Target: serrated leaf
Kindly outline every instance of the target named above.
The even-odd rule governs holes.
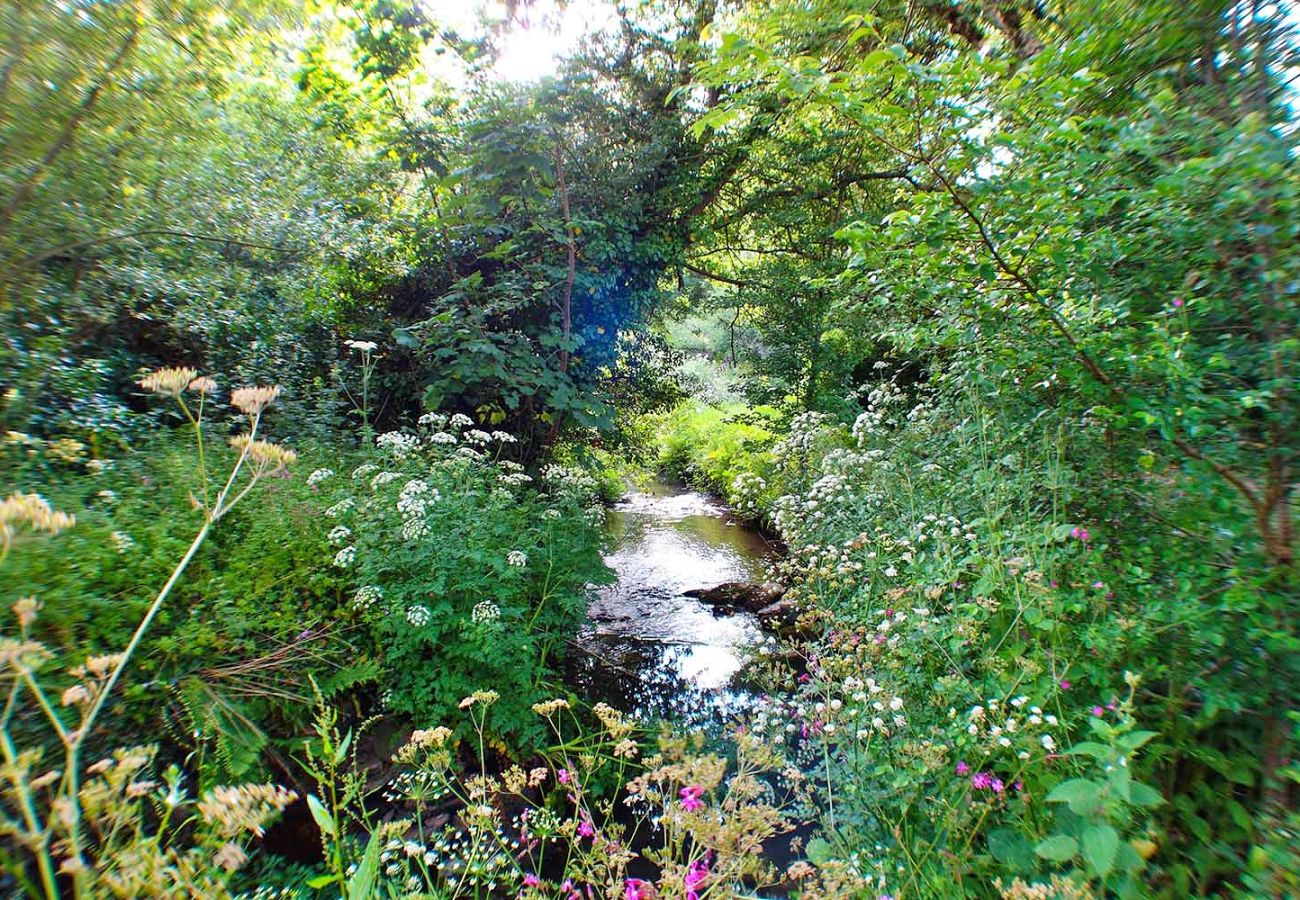
[[[1085,815],[1093,811],[1099,802],[1102,786],[1088,779],[1070,779],[1060,784],[1049,793],[1046,799],[1050,802],[1065,803],[1069,804],[1071,810],[1081,815]]]
[[[1119,835],[1111,825],[1102,824],[1090,826],[1083,831],[1081,839],[1082,858],[1097,875],[1104,878],[1113,869],[1120,842]]]
[[[1165,802],[1163,797],[1154,787],[1134,781],[1129,788],[1129,801],[1134,805],[1147,807],[1160,805]]]
[[[1111,754],[1110,748],[1106,746],[1095,742],[1088,741],[1084,741],[1076,744],[1066,751],[1067,755],[1087,755],[1099,760],[1105,760],[1109,758]]]
[[[1044,840],[1034,847],[1034,852],[1040,857],[1059,862],[1064,862],[1073,858],[1078,853],[1078,844],[1075,838],[1067,835],[1055,835]]]

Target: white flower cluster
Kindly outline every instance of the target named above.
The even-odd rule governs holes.
[[[731,486],[730,500],[735,509],[743,514],[754,516],[760,512],[759,500],[761,495],[768,487],[766,480],[756,473],[748,472],[741,472],[734,477]]]
[[[346,544],[352,535],[352,531],[344,525],[335,526],[328,534],[327,538],[330,543],[336,546]]]
[[[352,510],[355,506],[355,501],[349,497],[342,500],[323,511],[325,515],[330,518],[337,518]]]
[[[481,601],[474,606],[471,613],[471,621],[475,623],[483,623],[495,621],[500,618],[501,612],[499,606],[491,601]]]
[[[772,454],[778,461],[800,460],[806,458],[820,439],[828,435],[835,427],[834,418],[828,414],[817,412],[805,412],[793,418],[790,424],[789,434],[773,447]]]
[[[444,414],[436,412],[428,412],[421,415],[417,421],[420,426],[435,429],[444,427],[447,423],[448,417]]]
[[[319,468],[310,473],[306,481],[308,486],[314,486],[333,476],[335,474],[333,470],[328,468]]]
[[[431,617],[431,613],[429,609],[422,605],[416,604],[408,607],[405,614],[406,620],[409,624],[415,627],[422,627],[428,624]]]
[[[549,464],[542,471],[543,479],[555,495],[573,498],[585,502],[593,498],[597,490],[597,481],[582,468],[553,464]]]
[[[351,474],[352,479],[359,479],[367,477],[370,473],[379,471],[379,467],[371,463],[364,463],[355,468]]]
[[[871,438],[882,434],[899,424],[895,416],[895,411],[902,403],[904,399],[902,392],[894,382],[885,382],[875,386],[866,396],[866,410],[858,416],[851,429],[851,434],[859,447],[865,447]]]
[[[383,592],[379,587],[370,585],[364,585],[357,589],[352,602],[354,607],[359,610],[368,610],[383,598]]]
[[[441,498],[438,490],[430,488],[427,482],[421,479],[411,479],[404,486],[397,501],[396,508],[403,520],[402,533],[404,540],[413,541],[426,537],[430,532],[425,516],[428,506]]]
[[[525,567],[528,562],[528,557],[523,551],[515,550],[511,550],[507,555],[507,565],[514,567]]]
[[[112,542],[117,553],[124,554],[134,548],[135,542],[131,536],[125,532],[121,531],[114,531],[111,535]]]
[[[347,568],[355,561],[356,551],[355,546],[348,546],[338,550],[333,559],[333,566],[340,568]]]
[[[1044,712],[1038,705],[1029,706],[1029,715],[1021,719],[1024,709],[1029,702],[1026,696],[1018,696],[1007,702],[1011,709],[1006,710],[997,698],[989,698],[986,706],[976,705],[966,713],[967,733],[986,742],[986,750],[991,753],[999,749],[1013,751],[1019,761],[1029,760],[1039,746],[1048,753],[1056,752],[1057,746],[1054,736],[1043,728],[1060,726],[1057,715]]]
[[[371,479],[370,484],[371,488],[375,490],[401,478],[402,474],[400,472],[386,471],[382,471],[377,474]]]
[[[394,431],[379,435],[376,439],[376,446],[391,458],[401,460],[405,459],[418,447],[418,437]]]

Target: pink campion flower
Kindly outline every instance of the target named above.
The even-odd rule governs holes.
[[[700,900],[700,894],[698,890],[709,877],[709,864],[703,860],[697,860],[690,865],[684,878],[685,900]]]
[[[557,773],[558,780],[562,784],[568,784],[571,779],[571,773],[566,769],[559,769]]]
[[[1099,717],[1103,716],[1105,711],[1102,706],[1098,705],[1094,705],[1091,710],[1091,714],[1095,717]]]
[[[999,779],[995,778],[990,782],[990,787],[994,793],[1002,794],[1005,788],[1004,783]]]
[[[993,778],[988,772],[979,772],[972,776],[970,780],[973,788],[977,790],[982,790],[987,789],[993,784]]]
[[[1071,684],[1068,680],[1062,679],[1059,683],[1062,690],[1070,690]]]
[[[1088,530],[1085,528],[1074,527],[1070,532],[1070,536],[1085,543],[1089,541],[1090,537]]]
[[[541,883],[540,879],[536,874],[530,873],[523,877],[522,881],[523,887],[539,887]]]
[[[688,812],[693,812],[702,808],[703,804],[701,798],[704,792],[704,788],[694,785],[681,788],[679,793],[681,800],[682,807]]]
[[[625,882],[625,892],[624,896],[625,900],[652,900],[653,896],[652,892],[653,888],[650,883],[640,879],[634,878],[628,878]]]
[[[968,774],[970,770],[969,765],[964,761],[959,761],[956,766],[955,771],[960,776],[964,776]]]

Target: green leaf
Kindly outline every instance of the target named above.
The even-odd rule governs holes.
[[[308,806],[314,820],[323,833],[331,837],[337,836],[337,826],[332,816],[325,808],[319,799],[310,793],[307,797]]]
[[[306,886],[314,890],[318,890],[327,886],[337,881],[337,876],[333,874],[323,874],[310,879],[306,882]]]
[[[1066,751],[1068,755],[1087,755],[1099,760],[1107,760],[1111,755],[1111,751],[1109,747],[1095,742],[1088,741],[1084,741],[1076,744]]]
[[[380,858],[380,835],[378,829],[371,834],[366,850],[358,867],[349,880],[347,886],[346,896],[359,899],[371,897],[374,884],[378,873]]]
[[[1078,844],[1075,838],[1068,835],[1054,835],[1037,844],[1033,851],[1040,857],[1059,862],[1064,862],[1073,858],[1078,853]]]
[[[989,851],[995,859],[1016,871],[1028,870],[1033,864],[1033,851],[1026,837],[1018,831],[1010,828],[998,828],[989,833],[988,840]]]
[[[1074,812],[1080,815],[1088,815],[1094,812],[1100,801],[1102,785],[1087,779],[1071,779],[1059,785],[1049,793],[1046,799],[1050,802],[1067,803]]]
[[[1136,731],[1119,738],[1119,746],[1126,750],[1131,751],[1139,748],[1158,735],[1158,733],[1153,731]]]
[[[833,855],[833,851],[831,845],[825,839],[819,838],[815,838],[807,844],[805,852],[808,860],[816,865],[820,865],[831,859]]]
[[[1161,805],[1165,800],[1158,791],[1150,786],[1139,782],[1135,782],[1130,785],[1130,794],[1129,799],[1134,805],[1148,807]]]
[[[1104,877],[1113,869],[1120,841],[1118,833],[1111,825],[1102,824],[1090,826],[1083,831],[1081,839],[1083,859],[1098,876]]]

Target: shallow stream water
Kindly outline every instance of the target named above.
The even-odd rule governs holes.
[[[679,485],[661,483],[626,497],[608,511],[605,526],[607,541],[605,560],[618,576],[617,583],[593,591],[587,623],[577,639],[565,681],[592,702],[602,701],[646,719],[661,717],[692,727],[720,723],[743,709],[749,696],[738,678],[745,648],[765,639],[757,619],[746,611],[725,614],[683,592],[736,581],[762,582],[764,565],[774,551],[757,531],[747,528],[717,501]]]

